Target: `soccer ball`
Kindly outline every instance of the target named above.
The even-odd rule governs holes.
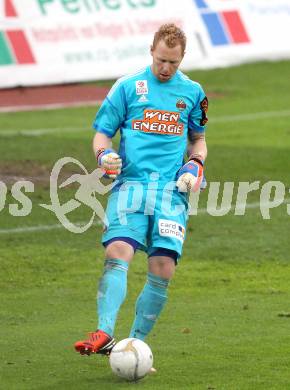
[[[144,342],[138,339],[134,338],[128,338],[122,340],[115,345],[110,354],[110,365],[113,372],[117,375],[129,381],[136,381],[146,376],[152,367],[153,363],[153,357],[152,352],[149,346]]]

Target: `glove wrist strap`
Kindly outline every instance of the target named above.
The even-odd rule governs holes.
[[[106,154],[110,152],[114,152],[114,150],[113,149],[109,149],[101,148],[97,150],[95,154],[96,159],[99,165],[100,165],[100,161],[104,153],[104,152],[108,152]]]
[[[193,155],[191,155],[188,160],[189,161],[194,161],[198,163],[199,163],[203,168],[204,164],[202,160],[198,158]]]
[[[97,160],[98,160],[100,156],[105,150],[105,148],[102,148],[97,150],[95,155]]]

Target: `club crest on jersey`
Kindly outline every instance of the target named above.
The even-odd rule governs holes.
[[[143,95],[148,94],[148,91],[147,80],[138,80],[135,82],[136,88],[136,94],[139,95]]]
[[[176,104],[176,108],[177,107],[179,111],[182,111],[186,109],[186,107],[187,107],[185,102],[183,101],[185,100],[179,99]]]

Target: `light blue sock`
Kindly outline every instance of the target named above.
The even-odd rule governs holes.
[[[149,333],[153,327],[163,308],[167,300],[167,288],[170,281],[150,273],[148,273],[148,278],[143,290],[139,296],[136,303],[136,310],[135,319],[129,337],[132,337],[144,340]]]
[[[105,261],[105,269],[103,275],[100,280],[99,285],[97,298],[98,316],[98,328],[110,335],[113,336],[115,324],[120,307],[126,297],[127,287],[127,280],[128,262],[120,259],[109,259]]]

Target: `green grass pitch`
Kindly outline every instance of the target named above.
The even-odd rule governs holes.
[[[73,351],[73,344],[96,326],[95,301],[97,281],[101,274],[103,261],[103,251],[100,244],[101,226],[96,224],[83,234],[73,234],[62,228],[55,227],[44,230],[43,226],[56,225],[58,221],[53,213],[40,207],[39,203],[49,203],[48,174],[59,157],[71,156],[81,161],[90,172],[96,167],[91,150],[92,133],[90,129],[95,113],[95,107],[9,114],[0,114],[0,171],[10,189],[12,184],[21,177],[34,177],[35,191],[27,194],[32,201],[32,213],[24,217],[12,217],[8,206],[16,202],[9,190],[4,207],[0,213],[0,262],[1,378],[0,387],[6,390],[62,389],[125,389],[135,387],[139,389],[248,390],[285,390],[290,388],[290,216],[286,213],[289,201],[290,133],[290,95],[289,60],[246,65],[225,69],[190,72],[191,78],[199,81],[211,95],[207,136],[209,154],[206,166],[207,181],[235,182],[234,203],[238,181],[260,181],[260,187],[270,180],[283,182],[286,190],[284,203],[270,211],[271,219],[263,219],[258,206],[260,191],[250,193],[245,216],[235,216],[233,210],[223,217],[214,217],[205,212],[208,191],[201,195],[200,206],[203,211],[189,219],[188,234],[184,249],[184,254],[170,287],[168,303],[157,324],[147,340],[153,351],[157,374],[146,378],[137,385],[127,383],[112,375],[106,358],[101,356],[81,357]],[[145,281],[146,269],[146,258],[141,252],[136,257],[130,269],[127,299],[121,310],[116,330],[117,339],[127,338],[134,314],[134,302]],[[90,215],[88,208],[82,206],[71,214],[74,221],[86,221]],[[70,186],[62,195],[62,202],[73,198],[77,186]]]

